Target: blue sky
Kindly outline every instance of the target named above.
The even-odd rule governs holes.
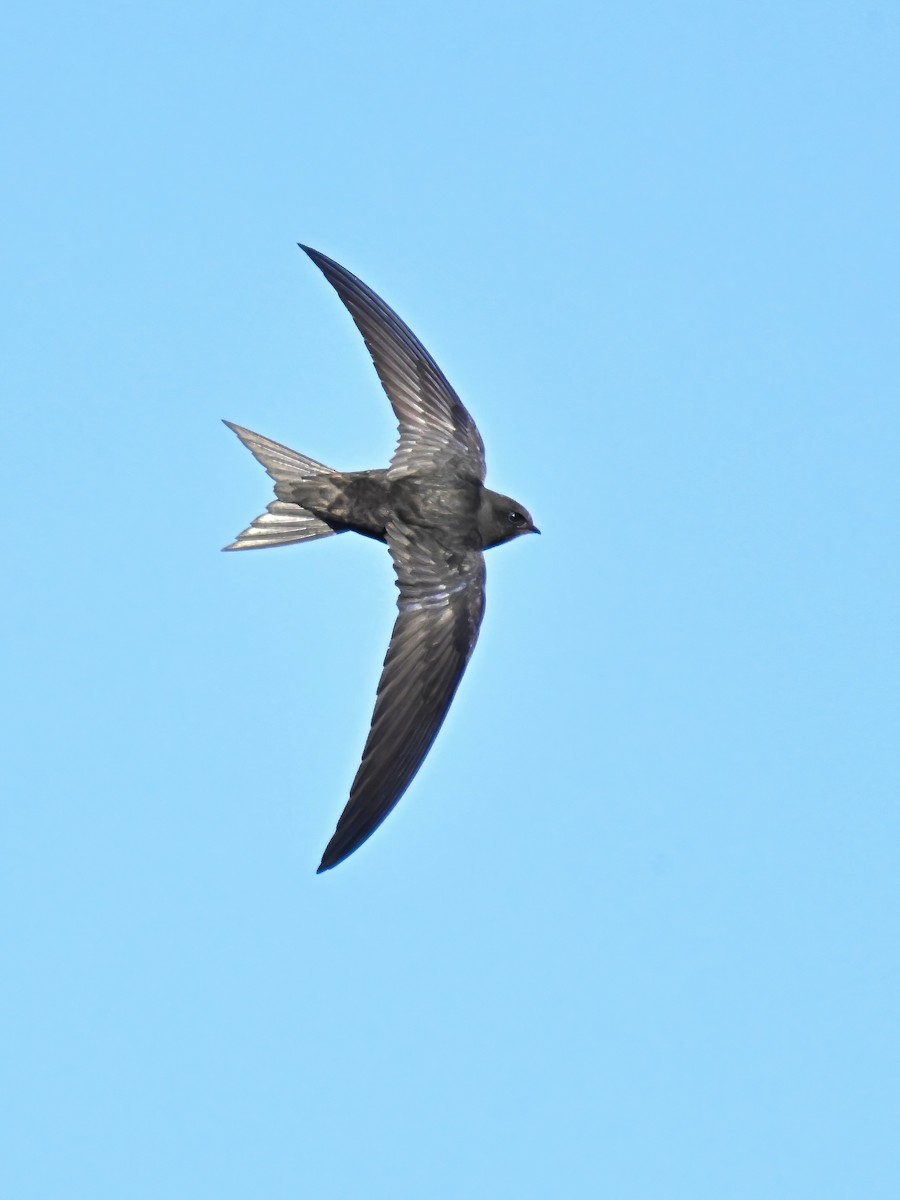
[[[15,1199],[611,1196],[619,1200],[896,1198],[900,1184],[898,589],[900,314],[900,10],[891,2],[392,4],[13,4],[0,37],[2,124],[3,559],[3,1104],[0,1192]],[[351,537],[281,551],[218,553],[270,499],[267,477],[219,421],[223,416],[348,470],[386,464],[396,437],[391,413],[352,322],[296,241],[317,246],[369,282],[417,331],[469,405],[487,444],[490,484],[527,504],[544,534],[491,552],[482,639],[436,747],[400,807],[357,855],[323,877],[314,874],[358,763],[395,608],[391,564],[382,546]]]

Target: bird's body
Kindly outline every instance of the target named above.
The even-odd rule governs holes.
[[[462,548],[484,550],[506,541],[520,531],[510,532],[508,514],[514,502],[474,480],[432,472],[392,479],[385,468],[366,471],[322,474],[310,481],[299,481],[292,485],[276,487],[278,497],[302,508],[332,527],[333,532],[353,531],[386,543],[387,526],[392,516],[412,526],[442,533],[448,547],[455,542]]]
[[[484,487],[484,449],[474,422],[424,347],[392,310],[358,279],[324,255],[303,247],[336,289],[364,337],[400,425],[400,442],[388,469],[341,473],[250,431],[227,423],[273,477],[277,498],[228,549],[236,550],[295,543],[350,531],[387,543],[394,562],[400,594],[399,611],[380,682],[371,728],[350,797],[319,867],[320,873],[342,861],[374,831],[407,788],[436,736],[475,644],[484,608],[484,550],[536,529],[527,511],[509,498]]]

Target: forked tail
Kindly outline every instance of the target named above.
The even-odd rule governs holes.
[[[326,523],[295,504],[276,499],[225,550],[231,551],[287,545],[329,536],[336,531]],[[276,484],[289,484],[332,472],[332,468],[229,421],[224,421],[261,464]]]

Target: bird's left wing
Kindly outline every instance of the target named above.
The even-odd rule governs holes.
[[[364,339],[383,387],[390,401],[399,425],[400,439],[391,463],[390,473],[396,476],[453,464],[457,471],[481,481],[485,478],[484,445],[474,421],[432,356],[407,325],[372,289],[341,265],[320,252],[306,246],[301,246],[329,281],[350,313]]]
[[[478,550],[451,551],[432,535],[393,520],[387,527],[387,538],[397,574],[399,614],[395,624],[379,685],[370,731],[348,801],[322,859],[319,872],[329,869],[351,854],[382,822],[410,784],[437,735],[475,645],[484,611],[484,555]]]

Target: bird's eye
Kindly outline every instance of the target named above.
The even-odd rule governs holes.
[[[526,517],[520,512],[516,510],[511,510],[507,515],[509,523],[520,527],[526,523]]]

